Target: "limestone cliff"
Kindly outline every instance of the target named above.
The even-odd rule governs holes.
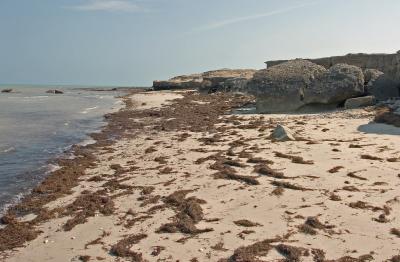
[[[384,73],[388,79],[393,80],[398,85],[400,85],[400,50],[396,53],[392,54],[366,54],[362,53],[356,54],[350,54],[343,56],[335,56],[323,58],[313,59],[305,59],[322,66],[328,69],[336,64],[346,64],[353,65],[359,67],[364,70],[367,69],[376,69]],[[267,67],[271,67],[289,61],[287,60],[279,60],[275,61],[266,61]]]

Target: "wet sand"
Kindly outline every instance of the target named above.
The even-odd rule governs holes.
[[[109,117],[110,125],[96,137],[98,144],[77,149],[78,158],[65,164],[61,182],[56,175],[35,191],[36,195],[12,210],[5,221],[7,225],[0,232],[0,243],[5,261],[282,261],[398,261],[395,256],[400,255],[400,190],[400,128],[371,122],[376,112],[363,109],[304,115],[226,115],[232,108],[245,104],[250,98],[224,94],[204,96],[189,92],[167,92],[138,92],[124,98],[127,108]],[[277,124],[283,124],[294,130],[297,141],[275,142],[270,139],[270,134]],[[19,237],[14,239],[16,232],[22,232]],[[72,172],[70,166],[76,164]],[[13,217],[25,213],[23,217]]]

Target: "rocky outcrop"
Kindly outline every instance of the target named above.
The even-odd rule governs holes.
[[[46,92],[46,93],[51,94],[64,94],[64,92],[59,90],[49,90],[47,91]]]
[[[365,92],[369,95],[373,95],[376,99],[381,101],[386,100],[390,98],[399,96],[399,90],[395,81],[387,77],[385,73],[375,69],[364,69],[365,85]]]
[[[163,90],[184,89],[196,89],[200,88],[203,81],[201,74],[194,74],[190,75],[185,75],[174,77],[168,80],[164,81],[159,81],[157,80],[153,82],[153,89],[156,90]]]
[[[356,66],[364,70],[371,69],[375,69],[385,74],[383,76],[379,76],[376,85],[376,90],[374,87],[374,93],[370,93],[377,97],[377,99],[386,99],[389,95],[396,96],[400,96],[400,51],[394,54],[350,54],[343,56],[337,56],[314,59],[306,59],[312,62],[322,66],[328,69],[334,65],[339,64],[347,64]],[[270,61],[266,62],[268,68],[287,62],[289,60],[280,60],[276,61]]]
[[[248,79],[252,77],[257,70],[245,69],[238,69],[234,70],[230,69],[223,69],[219,70],[208,71],[201,74],[197,74],[180,76],[172,78],[166,81],[153,81],[153,89],[156,90],[184,89],[198,89],[200,92],[209,93],[220,91],[233,91],[244,90]]]
[[[248,92],[255,95],[257,111],[261,113],[269,113],[295,111],[306,105],[313,104],[338,104],[343,102],[348,98],[360,96],[364,93],[364,75],[360,68],[353,66],[342,64],[335,65],[328,70],[321,66],[306,60],[297,59],[266,69],[257,72],[247,85]]]
[[[363,97],[351,98],[347,100],[346,101],[344,105],[345,109],[351,109],[369,106],[375,105],[376,101],[375,97],[373,96],[365,96]]]
[[[2,92],[0,93],[9,93],[13,92],[13,89],[4,89],[0,91]]]

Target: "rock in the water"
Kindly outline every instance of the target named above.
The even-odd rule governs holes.
[[[13,92],[13,89],[4,89],[0,91],[3,93],[9,93]]]
[[[376,104],[376,100],[374,96],[366,96],[362,97],[353,98],[346,100],[344,107],[347,109],[351,109],[369,106],[375,105]]]
[[[283,142],[286,141],[294,141],[295,139],[291,130],[287,127],[283,125],[278,125],[274,130],[271,135],[271,138],[274,140]]]
[[[49,90],[47,91],[46,92],[46,93],[53,94],[64,94],[64,92],[59,90]]]
[[[400,91],[395,81],[388,77],[382,72],[378,70],[374,69],[366,69],[364,72],[366,86],[365,84],[365,90],[368,95],[373,95],[376,99],[381,101],[386,100],[392,97],[396,97],[400,95],[399,93]]]
[[[344,102],[346,99],[359,96],[364,93],[364,75],[360,68],[343,64],[339,64],[332,67],[328,70],[321,66],[306,60],[296,59],[270,68],[258,71],[247,85],[248,92],[256,96],[257,102],[257,111],[260,113],[269,113],[295,111],[306,105],[315,104],[338,104]]]

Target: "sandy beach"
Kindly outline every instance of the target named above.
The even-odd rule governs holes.
[[[310,114],[233,115],[228,113],[234,108],[247,103],[252,99],[238,95],[219,93],[204,96],[192,91],[172,91],[146,92],[134,92],[124,98],[126,108],[106,116],[110,123],[101,134],[94,135],[97,144],[76,148],[76,159],[61,159],[61,170],[57,171],[18,206],[12,208],[2,220],[4,224],[0,230],[0,246],[1,260],[6,262],[29,261],[400,261],[400,191],[400,128],[372,122],[375,112],[373,108],[359,109]],[[270,139],[270,134],[278,124],[285,125],[295,133],[296,141],[277,142]]]

